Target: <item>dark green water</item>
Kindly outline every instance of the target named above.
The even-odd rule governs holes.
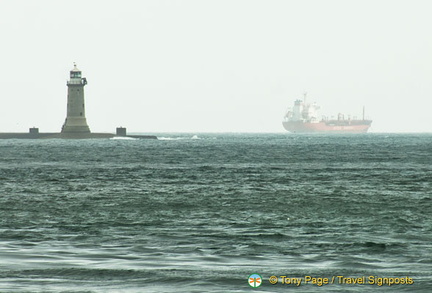
[[[201,134],[195,139],[185,134],[159,135],[162,140],[0,140],[0,292],[335,292],[432,292],[432,135],[369,134],[365,135]],[[307,275],[315,277],[411,277],[415,284],[393,286],[334,284],[319,286],[302,283],[299,287],[281,284],[271,285],[268,280],[271,275],[303,278]],[[264,284],[258,288],[250,288],[247,277],[253,273],[261,274]]]

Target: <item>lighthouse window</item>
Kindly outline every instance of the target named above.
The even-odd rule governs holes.
[[[71,78],[80,78],[81,76],[81,72],[71,72],[70,75]]]
[[[82,116],[82,112],[80,112],[80,116]]]

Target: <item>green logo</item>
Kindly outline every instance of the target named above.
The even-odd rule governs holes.
[[[262,277],[258,274],[251,274],[248,278],[248,283],[251,287],[256,288],[261,286],[262,282]]]

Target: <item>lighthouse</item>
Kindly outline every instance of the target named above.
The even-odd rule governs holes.
[[[70,72],[70,78],[67,82],[68,91],[67,100],[67,114],[66,119],[62,127],[62,133],[90,133],[89,125],[88,127],[85,114],[84,91],[84,87],[87,83],[86,78],[82,78],[81,72],[74,62],[74,68]]]

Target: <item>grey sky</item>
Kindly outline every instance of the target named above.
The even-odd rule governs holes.
[[[42,131],[60,131],[66,114],[66,81],[75,61],[89,82],[85,89],[87,119],[92,132],[113,131],[118,125],[126,126],[128,131],[151,132],[284,132],[281,122],[285,109],[307,90],[309,99],[320,104],[322,115],[335,115],[339,112],[360,116],[364,104],[368,116],[374,120],[371,132],[432,132],[432,17],[432,1],[407,0],[339,1],[326,0],[270,1],[243,0],[145,1],[138,0],[106,1],[61,0],[4,1],[0,2],[1,65],[0,78],[0,132],[15,131],[26,132],[30,126],[37,126]]]

